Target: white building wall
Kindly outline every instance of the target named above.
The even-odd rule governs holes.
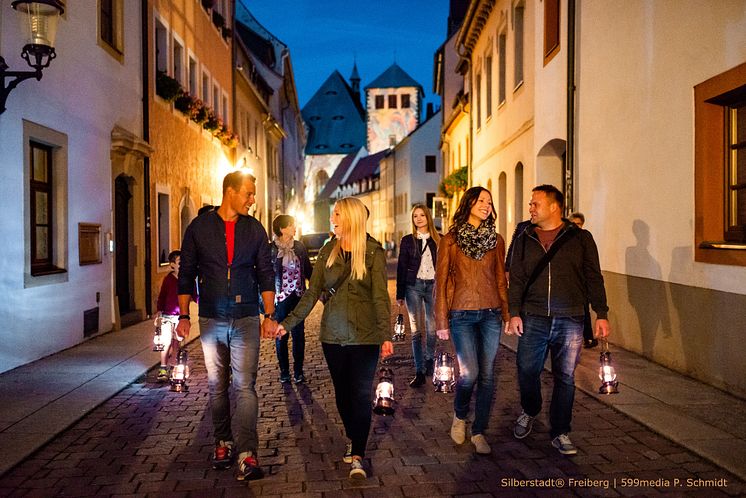
[[[746,268],[695,263],[693,255],[694,199],[694,144],[693,86],[746,60],[746,2],[739,0],[723,2],[716,9],[709,2],[664,0],[656,2],[630,1],[611,9],[594,2],[585,2],[580,12],[577,155],[579,199],[587,217],[590,228],[603,250],[601,254],[602,266],[606,270],[694,286],[746,294]],[[650,227],[649,260],[630,265],[625,259],[625,248],[638,245],[631,228],[636,219]]]
[[[112,231],[111,132],[116,124],[138,137],[142,137],[140,2],[123,2],[124,59],[121,63],[96,44],[98,24],[96,2],[68,2],[67,16],[60,20],[56,45],[57,57],[44,72],[40,82],[33,79],[22,82],[9,96],[6,110],[0,117],[0,169],[4,178],[0,185],[0,231],[6,241],[0,245],[0,321],[3,325],[0,329],[0,371],[7,370],[76,344],[83,340],[83,311],[97,306],[96,293],[100,293],[99,331],[111,330],[113,320],[113,280],[112,255],[104,248],[107,233]],[[59,249],[64,255],[66,273],[51,277],[24,277],[24,271],[28,239],[24,151],[28,146],[23,135],[24,120],[66,136],[67,174],[67,191],[66,244]],[[16,17],[8,2],[1,2],[0,50],[12,70],[28,70],[20,55],[24,43]],[[101,224],[102,260],[100,264],[79,266],[78,226],[80,222]]]

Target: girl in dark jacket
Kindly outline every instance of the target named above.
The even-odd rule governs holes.
[[[406,302],[412,335],[412,348],[415,365],[415,376],[410,382],[410,387],[419,387],[425,383],[425,375],[433,375],[434,350],[436,341],[434,307],[435,268],[437,257],[437,245],[441,237],[435,229],[430,211],[424,204],[415,204],[411,212],[412,232],[401,239],[397,270],[397,283],[396,296],[399,307]],[[422,344],[423,331],[426,338],[424,354]]]
[[[295,219],[289,215],[279,215],[273,221],[273,241],[271,247],[271,254],[275,272],[275,294],[276,298],[275,311],[277,322],[282,321],[295,307],[306,289],[305,280],[311,276],[312,268],[306,249],[302,243],[294,239],[296,231]],[[303,370],[305,342],[304,320],[291,329],[291,334],[285,334],[276,338],[276,350],[280,371],[280,379],[282,383],[287,383],[291,380],[289,368],[288,335],[292,335],[293,372],[293,379],[295,383],[301,383],[305,381]]]

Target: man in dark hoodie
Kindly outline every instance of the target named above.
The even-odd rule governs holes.
[[[569,437],[575,388],[574,373],[582,349],[585,307],[588,301],[596,313],[595,334],[598,338],[609,335],[608,309],[596,244],[591,234],[563,217],[564,195],[553,185],[540,185],[533,189],[529,207],[532,224],[516,239],[510,270],[509,303],[511,317],[507,333],[519,336],[517,359],[518,377],[523,411],[514,425],[514,437],[521,439],[529,434],[542,405],[540,376],[547,353],[551,354],[554,383],[550,412],[552,445],[563,455],[574,455],[578,452]],[[556,243],[555,254],[547,264],[545,256]]]

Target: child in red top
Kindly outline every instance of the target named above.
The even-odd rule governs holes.
[[[164,340],[167,345],[161,353],[160,367],[158,371],[157,378],[159,382],[165,382],[169,380],[169,369],[168,362],[174,347],[178,349],[178,343],[182,339],[173,333],[178,322],[179,309],[178,300],[178,291],[177,286],[181,252],[178,249],[170,253],[168,257],[169,265],[171,271],[163,280],[157,302],[157,311],[154,317],[156,325],[160,319],[161,332]]]

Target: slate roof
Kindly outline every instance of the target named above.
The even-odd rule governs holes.
[[[258,56],[263,63],[279,74],[282,74],[282,53],[289,49],[286,45],[260,23],[244,4],[245,0],[239,0],[236,4],[235,17],[237,28],[237,32],[248,49]]]
[[[366,178],[380,174],[380,161],[389,151],[387,148],[372,155],[367,156],[360,159],[346,180],[344,184],[347,185]]]
[[[359,99],[355,97],[351,88],[339,72],[335,70],[315,93],[301,111],[303,118],[309,129],[308,139],[305,151],[309,155],[348,154],[366,145],[366,131],[365,114]]]
[[[325,199],[329,199],[334,191],[338,186],[353,163],[354,160],[357,155],[357,150],[344,157],[335,170],[333,174],[329,179],[320,193],[316,197],[315,201],[317,202]]]
[[[408,74],[397,64],[393,62],[393,64],[363,89],[368,90],[374,88],[390,88],[413,87],[418,88],[420,93],[424,94],[422,86]]]

